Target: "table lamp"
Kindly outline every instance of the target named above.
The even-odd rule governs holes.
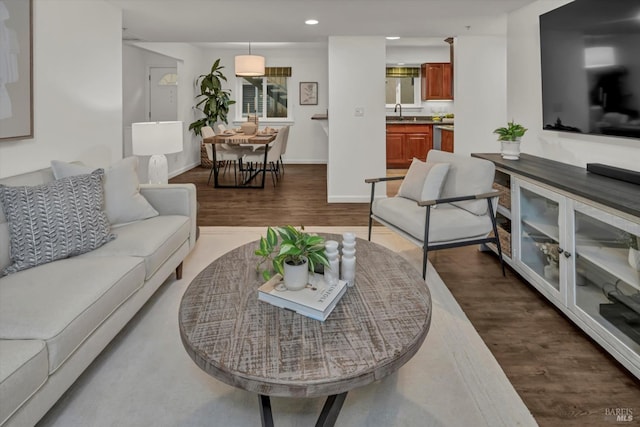
[[[165,154],[180,152],[183,150],[183,123],[180,121],[163,121],[159,122],[141,122],[132,124],[132,151],[134,155],[143,156],[150,155],[148,166],[148,176],[150,184],[164,184],[168,183],[168,164]]]

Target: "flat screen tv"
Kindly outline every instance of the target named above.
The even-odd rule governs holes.
[[[640,139],[640,0],[576,0],[540,16],[540,31],[543,119],[544,129],[591,134],[616,136]]]

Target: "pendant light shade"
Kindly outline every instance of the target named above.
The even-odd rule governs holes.
[[[263,56],[255,55],[251,55],[251,45],[249,42],[249,55],[239,55],[235,57],[235,72],[236,76],[248,76],[246,77],[264,76],[265,72],[265,59]]]

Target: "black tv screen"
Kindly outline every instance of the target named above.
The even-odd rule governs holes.
[[[544,129],[602,135],[636,138],[640,139],[640,0],[576,0],[540,16],[540,31],[543,119]]]

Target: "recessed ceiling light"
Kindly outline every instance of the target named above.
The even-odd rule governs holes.
[[[387,36],[386,39],[389,40],[396,40],[401,38],[398,36]]]
[[[400,65],[405,65],[405,63],[403,62],[398,62],[397,65],[402,66]]]
[[[310,25],[315,25],[319,23],[319,21],[315,19],[309,19],[305,21],[305,24]]]

